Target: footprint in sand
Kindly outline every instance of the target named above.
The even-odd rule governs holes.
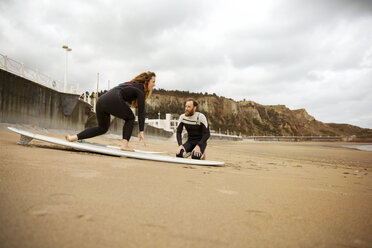
[[[87,178],[87,179],[91,178],[95,178],[100,176],[101,174],[100,172],[94,171],[86,171],[84,172],[76,173],[71,176],[82,178]]]
[[[112,168],[121,168],[126,169],[124,168],[134,167],[132,165],[122,164],[114,164],[113,163]]]
[[[190,167],[188,164],[187,166],[183,166],[183,168],[190,169],[196,169],[196,168],[190,165]]]
[[[250,216],[262,218],[268,219],[272,219],[272,216],[268,213],[264,211],[251,209],[250,210],[246,210],[246,212],[250,214]]]
[[[56,193],[49,195],[48,198],[49,201],[55,203],[70,203],[76,200],[76,197],[74,195],[66,193]]]
[[[251,209],[244,211],[248,214],[246,215],[241,217],[241,222],[246,225],[247,225],[252,229],[257,231],[261,231],[266,229],[267,227],[271,225],[271,222],[273,218],[271,214],[264,211],[252,209]]]
[[[27,210],[28,214],[36,217],[53,216],[57,216],[63,218],[76,218],[82,220],[89,221],[93,221],[93,216],[82,212],[78,209],[70,207],[75,203],[76,199],[75,195],[63,193],[56,193],[48,196],[46,202],[38,204],[32,207]]]
[[[34,206],[36,207],[32,207],[28,212],[30,215],[37,216],[43,216],[47,215],[50,211],[48,207],[49,206],[42,207],[44,206]]]
[[[55,213],[62,212],[64,211],[65,207],[73,203],[75,199],[75,196],[70,194],[62,193],[55,193],[48,196],[47,201],[47,202],[39,204],[36,205],[31,207],[28,211],[28,213],[34,216],[44,216]]]
[[[165,230],[168,228],[165,226],[156,224],[152,224],[148,223],[149,224],[142,224],[142,226],[150,228],[159,229]]]
[[[216,190],[221,193],[230,195],[234,195],[238,194],[238,192],[229,190],[221,189]]]

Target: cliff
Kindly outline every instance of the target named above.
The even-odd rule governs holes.
[[[372,129],[365,129],[346,124],[325,123],[318,121],[312,116],[307,113],[305,109],[291,110],[283,105],[263,105],[250,101],[241,101],[237,102],[231,99],[215,95],[177,91],[168,91],[160,89],[154,91],[147,103],[146,109],[148,118],[157,118],[159,111],[163,119],[166,112],[178,115],[184,113],[184,104],[187,98],[191,97],[197,100],[199,103],[198,111],[203,112],[208,118],[211,129],[222,132],[233,131],[247,135],[279,135],[289,136],[293,135],[334,136],[347,136],[356,135],[366,137],[372,137]]]

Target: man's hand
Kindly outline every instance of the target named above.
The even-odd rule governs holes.
[[[183,145],[180,145],[177,149],[176,153],[177,155],[180,154],[181,150],[184,149],[182,150],[186,151]]]
[[[199,146],[197,144],[193,150],[193,152],[194,156],[201,157],[202,154]]]
[[[144,146],[146,146],[145,137],[144,136],[144,132],[142,131],[141,130],[140,135],[139,141],[141,141],[142,140],[144,144]]]

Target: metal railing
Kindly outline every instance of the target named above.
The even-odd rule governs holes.
[[[344,138],[341,136],[267,136],[263,135],[265,136],[245,136],[246,139],[248,139],[260,141],[306,141],[340,141]]]
[[[79,94],[79,89],[78,84],[67,83],[66,87],[66,91],[64,91],[64,82],[57,80],[53,79],[49,76],[39,72],[38,70],[31,69],[23,64],[7,57],[7,56],[0,54],[0,68],[4,70],[22,77],[26,79],[30,80],[39,84],[60,92],[67,93],[75,94]]]

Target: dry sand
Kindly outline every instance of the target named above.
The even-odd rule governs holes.
[[[207,149],[208,159],[227,162],[224,167],[193,166],[114,157],[77,151],[34,140],[27,146],[16,145],[19,135],[4,129],[0,129],[0,247],[245,247],[372,247],[372,152],[342,148],[342,143],[223,142],[210,142]],[[148,140],[148,150],[163,150],[172,155],[176,148],[175,142]],[[104,136],[91,141],[115,145],[119,143]],[[134,139],[133,144],[135,148],[144,148]],[[63,138],[62,134],[54,132],[51,136]]]

